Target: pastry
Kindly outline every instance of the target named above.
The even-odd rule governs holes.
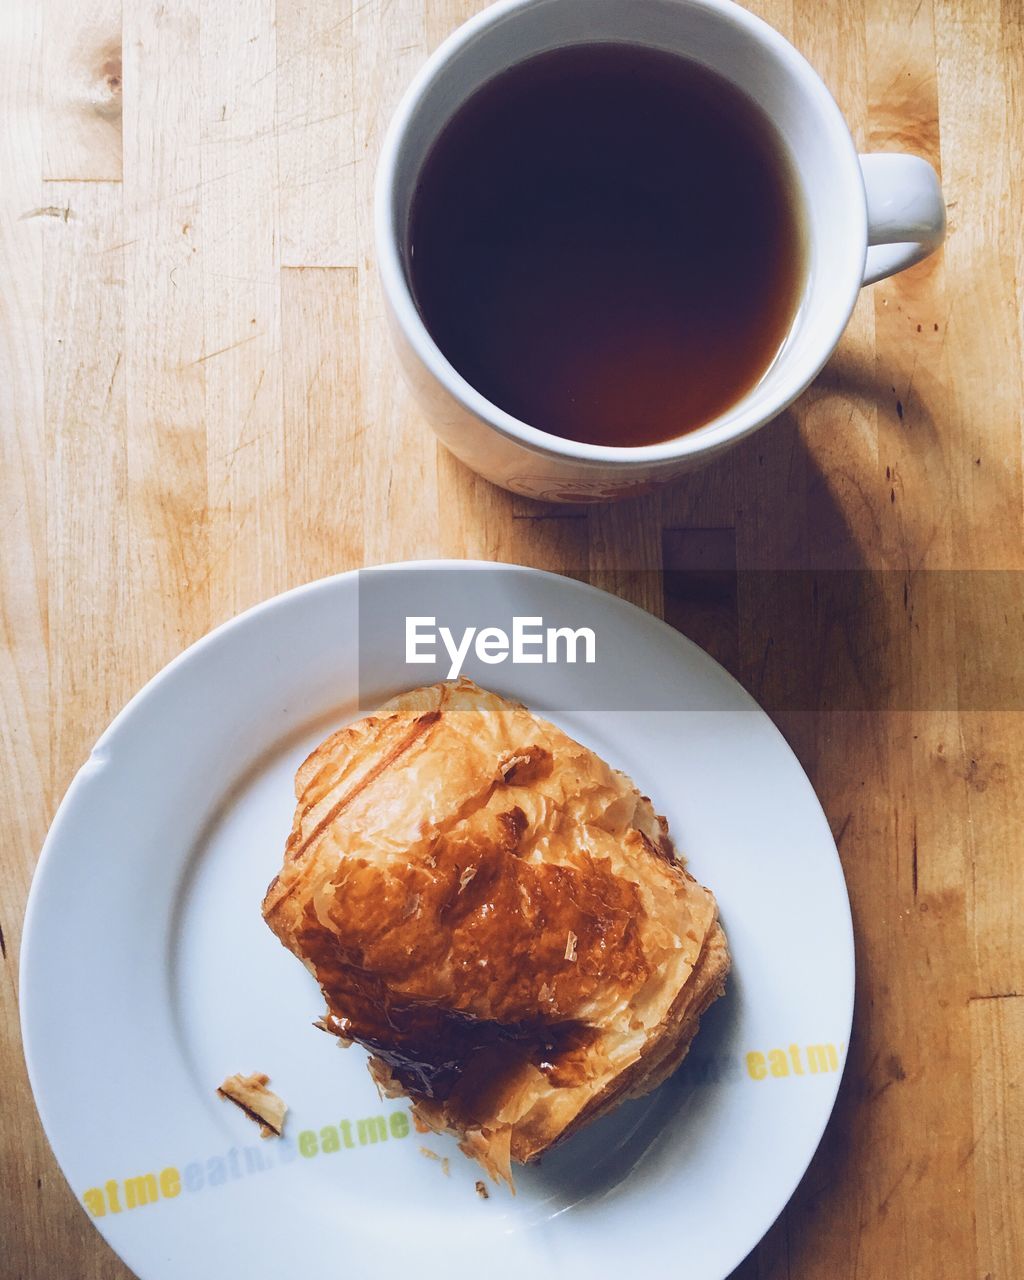
[[[267,1088],[269,1077],[264,1073],[253,1073],[247,1076],[235,1073],[224,1080],[217,1090],[218,1094],[238,1106],[247,1116],[258,1124],[261,1138],[278,1137],[282,1135],[287,1106],[279,1096]]]
[[[266,923],[318,980],[327,1003],[320,1028],[370,1050],[369,1071],[385,1095],[409,1097],[420,1126],[450,1134],[495,1177],[511,1180],[510,1163],[532,1161],[626,1098],[651,1091],[680,1063],[697,1031],[700,1015],[722,992],[730,961],[713,894],[690,876],[674,853],[665,822],[626,776],[526,708],[464,680],[414,689],[326,739],[301,766],[296,777],[297,808],[282,867],[262,903]]]

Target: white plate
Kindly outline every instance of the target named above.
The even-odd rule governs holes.
[[[835,844],[810,785],[785,741],[747,694],[702,651],[654,618],[611,596],[557,576],[510,566],[442,561],[373,573],[342,575],[283,594],[219,628],[171,663],[119,714],[73,782],[51,827],[31,889],[22,954],[23,1033],[30,1076],[45,1129],[68,1181],[110,1244],[144,1280],[418,1275],[546,1280],[634,1273],[721,1280],[752,1248],[785,1204],[814,1152],[836,1097],[851,1021],[855,972],[849,906]],[[322,1009],[315,983],[261,922],[259,907],[291,824],[293,770],[327,730],[357,713],[357,702],[396,690],[394,659],[375,631],[416,597],[420,585],[441,622],[486,606],[525,616],[588,618],[599,636],[600,694],[591,669],[467,664],[466,674],[545,713],[631,775],[665,815],[693,870],[717,895],[735,963],[727,994],[708,1014],[689,1060],[653,1097],[626,1105],[517,1178],[518,1196],[493,1188],[486,1202],[474,1190],[480,1172],[446,1140],[404,1133],[403,1106],[379,1101],[358,1047],[345,1051],[309,1025]],[[224,1075],[263,1070],[290,1106],[286,1141],[260,1141],[250,1121],[214,1093]],[[360,1143],[359,1120],[380,1114],[393,1126],[384,1141]],[[427,683],[448,673],[424,665],[399,674],[398,684]],[[450,1158],[450,1174],[422,1154],[421,1145]],[[316,1154],[299,1154],[299,1134],[316,1135]]]

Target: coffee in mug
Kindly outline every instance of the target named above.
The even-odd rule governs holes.
[[[388,322],[408,385],[445,446],[482,476],[518,494],[547,501],[594,502],[643,492],[701,467],[764,426],[806,389],[837,345],[861,288],[920,261],[943,241],[946,214],[936,173],[924,158],[893,153],[859,155],[838,107],[813,69],[779,33],[732,0],[497,0],[458,28],[429,58],[402,97],[380,149],[374,207],[375,241]]]
[[[572,45],[541,53],[498,74],[469,97],[443,129],[423,164],[410,210],[408,250],[414,296],[428,330],[453,367],[495,406],[547,433],[591,444],[634,447],[672,439],[712,421],[748,393],[769,368],[789,332],[806,283],[806,253],[798,182],[785,146],[764,111],[734,84],[693,60],[650,47],[608,42]]]

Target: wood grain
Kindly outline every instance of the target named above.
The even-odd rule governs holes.
[[[667,618],[712,651],[768,707],[811,775],[840,847],[855,916],[859,977],[855,1030],[836,1114],[810,1169],[774,1228],[735,1275],[742,1280],[853,1280],[857,1277],[1013,1280],[1024,1274],[1024,857],[1021,846],[1024,686],[1019,631],[1024,609],[1024,238],[1019,230],[1024,184],[1024,14],[1018,0],[757,0],[752,6],[808,55],[838,99],[861,150],[912,149],[941,169],[951,235],[942,255],[863,293],[838,352],[812,388],[777,423],[682,485],[614,507],[566,508],[515,498],[474,476],[441,449],[404,392],[391,351],[372,257],[372,189],[376,152],[397,97],[430,50],[479,7],[478,0],[168,0],[8,0],[0,9],[0,623],[0,789],[5,817],[0,858],[3,1273],[29,1280],[127,1276],[64,1185],[35,1116],[21,1055],[17,1013],[18,949],[28,884],[52,812],[104,724],[142,682],[211,626],[269,594],[325,574],[389,560],[440,555],[521,562],[590,579]]]
[[[1019,1063],[1024,1052],[1024,995],[1003,995],[972,1001],[970,1008],[972,1062],[978,1080],[974,1093],[974,1116],[976,1180],[975,1200],[978,1229],[978,1273],[995,1277],[1015,1275],[1024,1249],[1024,1225],[1019,1214],[1006,1218],[1001,1210],[1006,1203],[1019,1205],[1024,1197],[1024,1165],[1017,1157],[1024,1142],[1024,1099],[1020,1087]]]
[[[119,620],[125,615],[128,535],[127,504],[124,289],[123,250],[109,247],[123,239],[120,183],[45,183],[46,199],[67,211],[68,220],[50,240],[43,259],[46,469],[48,588],[48,635],[51,705],[51,766],[56,787],[63,788],[80,765],[86,717],[89,731],[97,737],[133,690],[113,669],[109,657],[119,644]]]
[[[126,665],[140,685],[210,623],[210,522],[205,409],[206,366],[211,353],[206,349],[203,266],[205,242],[218,236],[218,227],[205,227],[202,161],[202,115],[203,91],[198,0],[169,6],[128,5],[124,10],[123,229],[127,412],[126,445],[130,528]]]
[[[120,181],[122,174],[122,79],[121,0],[46,0],[43,23],[42,66],[44,89],[43,178],[55,181]]]
[[[283,588],[284,545],[283,484],[285,425],[282,415],[282,327],[277,128],[275,95],[276,35],[272,14],[262,0],[246,0],[226,5],[217,0],[203,0],[199,11],[201,99],[199,220],[186,216],[180,232],[201,273],[203,336],[201,367],[205,445],[207,559],[203,575],[213,621],[230,616]],[[192,239],[196,220],[200,242]]]
[[[359,157],[356,130],[356,42],[353,37],[353,7],[324,5],[320,0],[279,0],[276,9],[276,65],[260,83],[276,101],[276,126],[264,136],[276,154],[282,264],[289,266],[357,267],[359,246],[356,206]]]
[[[360,347],[358,324],[358,274],[355,268],[331,269],[308,267],[282,271],[282,297],[284,352],[284,402],[285,474],[290,477],[285,503],[286,561],[295,584],[360,566],[363,561],[363,509],[358,499],[363,483],[365,429],[359,395]],[[329,465],[316,465],[316,459],[330,459]]]

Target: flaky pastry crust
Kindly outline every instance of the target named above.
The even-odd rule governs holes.
[[[331,736],[303,763],[296,776],[297,808],[282,867],[262,903],[266,923],[318,980],[328,1004],[322,1029],[370,1049],[370,1072],[384,1093],[410,1097],[416,1117],[433,1131],[449,1133],[494,1176],[510,1179],[510,1162],[530,1162],[623,1100],[652,1090],[681,1062],[703,1012],[723,991],[730,960],[713,895],[690,876],[674,852],[664,820],[625,775],[528,709],[464,680],[413,690]]]

